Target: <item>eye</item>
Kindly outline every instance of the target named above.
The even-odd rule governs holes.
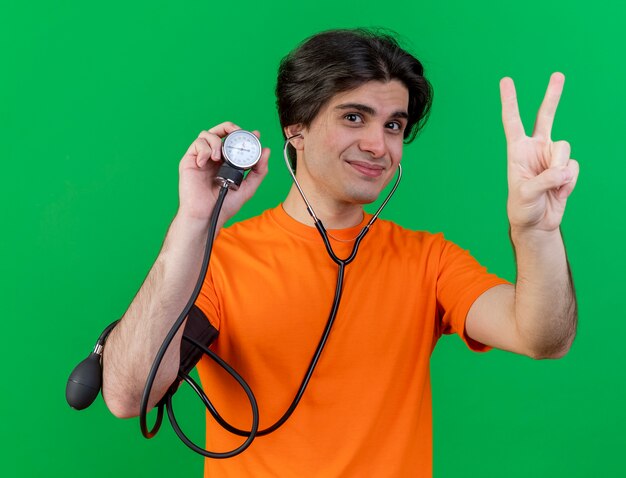
[[[392,121],[386,124],[387,128],[388,128],[394,131],[402,132],[404,129],[404,128],[403,124],[397,121]]]
[[[361,115],[354,113],[349,113],[344,116],[344,117],[348,122],[355,123],[359,123],[363,122]]]

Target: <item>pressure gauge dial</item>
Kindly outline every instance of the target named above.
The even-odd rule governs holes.
[[[238,169],[245,170],[252,168],[260,159],[262,147],[258,138],[253,134],[244,130],[236,130],[228,135],[223,142],[222,147],[222,155],[225,162]]]

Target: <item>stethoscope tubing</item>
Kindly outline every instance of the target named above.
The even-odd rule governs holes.
[[[362,230],[355,240],[355,245],[349,257],[343,260],[336,255],[330,244],[327,233],[321,221],[317,216],[311,204],[305,194],[296,177],[296,175],[288,156],[288,147],[292,140],[303,135],[299,133],[286,138],[283,149],[283,155],[286,166],[292,180],[304,202],[308,212],[311,216],[315,225],[323,239],[330,257],[338,264],[342,262],[348,263],[352,261],[356,255],[360,241],[377,219],[395,192],[402,178],[402,166],[398,162],[398,170],[394,184],[386,197],[370,220]]]
[[[212,458],[229,458],[242,452],[251,444],[255,437],[267,435],[277,430],[289,419],[302,399],[328,340],[340,306],[346,266],[355,259],[361,242],[396,190],[402,177],[402,169],[399,164],[395,182],[390,191],[376,212],[356,237],[351,253],[344,259],[339,258],[334,251],[322,222],[315,213],[299,183],[288,159],[287,150],[290,141],[299,135],[286,138],[283,154],[289,172],[323,241],[329,256],[338,266],[337,278],[332,307],[321,337],[297,391],[289,407],[274,424],[262,430],[258,430],[259,422],[258,406],[251,389],[239,375],[207,347],[191,338],[183,337],[217,362],[239,381],[250,400],[253,418],[250,430],[242,430],[233,426],[221,417],[199,385],[188,374],[178,377],[187,382],[198,395],[217,422],[228,431],[236,435],[248,437],[241,446],[231,451],[220,453],[208,451],[194,444],[182,431],[178,425],[173,411],[172,398],[174,391],[170,390],[159,404],[159,414],[155,425],[151,431],[147,428],[147,411],[149,398],[157,372],[166,351],[196,300],[199,294],[207,272],[219,214],[228,189],[227,185],[223,184],[212,214],[202,267],[194,290],[183,311],[166,336],[156,356],[148,375],[141,399],[140,412],[140,427],[143,435],[147,438],[153,437],[158,430],[161,421],[163,404],[165,404],[170,421],[176,433],[188,447],[204,456]]]

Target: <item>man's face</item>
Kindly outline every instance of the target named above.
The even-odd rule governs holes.
[[[363,204],[373,202],[393,177],[402,156],[404,131],[407,122],[408,90],[399,80],[393,80],[388,82],[371,81],[355,89],[335,95],[318,114],[308,129],[303,130],[303,137],[298,153],[297,173],[298,179],[307,192],[322,201],[333,201],[338,204]]]

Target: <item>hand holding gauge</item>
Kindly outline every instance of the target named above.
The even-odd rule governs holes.
[[[219,221],[224,223],[237,212],[245,202],[251,198],[266,174],[270,149],[261,147],[257,131],[251,132],[242,130],[238,125],[231,122],[224,122],[200,133],[197,138],[190,146],[180,162],[179,173],[179,190],[180,200],[179,215],[195,220],[199,219],[208,221],[217,197],[216,179],[219,175],[218,183],[226,181],[230,189],[240,189],[227,196]],[[245,179],[241,180],[246,169],[250,169]]]

